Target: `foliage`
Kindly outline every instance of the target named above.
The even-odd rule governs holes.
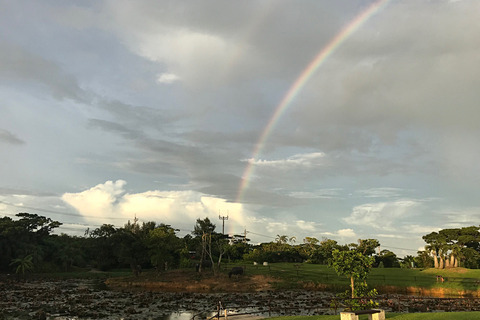
[[[370,256],[374,254],[375,253],[375,249],[381,245],[377,239],[359,239],[357,244],[350,244],[349,246],[359,252],[366,256]]]
[[[330,266],[335,270],[338,275],[343,275],[350,279],[351,294],[351,298],[355,298],[355,288],[356,282],[365,281],[369,273],[375,258],[365,256],[364,254],[356,250],[347,250],[341,251],[337,249],[333,251],[333,257]]]
[[[364,310],[378,307],[379,303],[374,300],[378,295],[378,293],[376,289],[369,290],[367,284],[363,282],[359,282],[355,287],[354,292],[355,298],[351,297],[351,293],[349,289],[337,295],[346,310],[350,310],[354,311],[359,310]],[[337,309],[338,307],[335,300],[333,300],[331,306],[332,308]]]
[[[0,271],[7,272],[10,270],[9,262],[20,257],[32,256],[32,262],[35,268],[41,268],[48,245],[47,240],[50,236],[50,232],[61,225],[61,223],[45,217],[27,213],[18,213],[16,216],[20,219],[14,220],[8,217],[0,218],[0,250],[2,258],[0,260]]]
[[[147,243],[150,255],[150,260],[153,266],[157,268],[157,270],[178,267],[180,260],[180,252],[182,248],[181,240],[175,234],[177,230],[168,225],[162,224],[157,227],[149,231]]]
[[[400,264],[396,255],[392,251],[386,250],[382,250],[379,254],[374,257],[375,258],[375,262],[374,264],[379,267],[381,263],[382,267],[389,268],[396,268],[400,267]]]
[[[15,273],[24,275],[26,271],[27,272],[32,271],[34,267],[32,255],[27,255],[26,257],[13,259],[10,264],[12,266],[16,267],[15,269]]]
[[[434,267],[441,269],[451,267],[458,267],[463,265],[461,264],[478,267],[479,263],[480,241],[480,227],[471,226],[460,228],[444,229],[437,232],[432,232],[422,237],[427,244],[424,248],[430,252],[433,258]]]

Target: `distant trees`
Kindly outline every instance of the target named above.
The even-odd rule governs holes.
[[[473,268],[478,268],[480,256],[480,227],[471,226],[460,228],[444,229],[437,232],[432,232],[422,237],[427,244],[425,247],[426,251],[430,253],[433,259],[433,266],[440,269],[447,268],[453,268],[462,266]]]
[[[27,213],[17,213],[18,220],[14,220],[8,217],[0,218],[0,249],[1,254],[0,265],[0,271],[8,272],[13,268],[17,271],[24,272],[42,269],[45,256],[48,252],[48,239],[52,231],[61,225],[61,223],[45,217]]]
[[[274,241],[254,246],[250,252],[244,256],[244,259],[252,261],[261,262],[302,262],[307,259],[305,255],[302,251],[302,245],[294,245],[296,238],[294,237],[289,237],[286,235],[277,235]]]
[[[136,274],[140,268],[155,268],[160,271],[169,268],[190,267],[208,260],[213,267],[213,271],[217,272],[222,261],[246,260],[260,262],[302,262],[333,265],[333,261],[346,254],[345,259],[350,258],[346,252],[356,252],[372,260],[372,267],[420,267],[453,268],[461,266],[469,268],[480,268],[480,227],[473,226],[460,228],[445,229],[427,234],[422,238],[426,241],[425,251],[419,251],[415,257],[409,255],[400,260],[393,251],[388,250],[376,251],[380,244],[377,239],[360,239],[355,243],[340,245],[335,240],[324,238],[320,240],[314,237],[307,237],[297,242],[295,237],[279,234],[272,241],[252,246],[245,234],[229,236],[216,232],[216,226],[207,218],[197,219],[192,232],[181,238],[177,235],[178,230],[169,225],[150,221],[141,223],[136,219],[129,221],[122,227],[105,224],[93,230],[87,230],[82,237],[52,233],[62,224],[49,218],[29,213],[18,213],[15,219],[7,217],[0,218],[0,272],[16,272],[20,273],[52,271],[69,271],[78,267],[90,266],[104,270],[129,267]]]
[[[389,250],[382,250],[379,254],[374,257],[376,266],[380,266],[380,265],[386,268],[399,268],[400,266],[399,260],[395,253]]]

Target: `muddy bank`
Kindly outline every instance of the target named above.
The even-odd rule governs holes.
[[[214,276],[207,274],[186,273],[180,272],[170,272],[166,274],[155,275],[151,274],[144,276],[137,277],[115,278],[106,280],[105,284],[112,290],[140,290],[162,292],[196,292],[201,293],[224,292],[251,292],[270,291],[274,289],[274,284],[279,281],[269,276],[257,275],[252,275],[229,278],[226,274],[221,274]]]

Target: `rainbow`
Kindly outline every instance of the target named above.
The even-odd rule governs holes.
[[[263,148],[269,136],[280,118],[284,113],[291,103],[299,93],[315,72],[342,43],[347,39],[367,21],[389,3],[392,0],[379,0],[373,3],[360,13],[339,32],[317,55],[301,73],[289,89],[275,110],[272,116],[264,129],[257,142],[253,151],[251,159],[248,160],[247,165],[243,173],[235,202],[240,202],[246,189],[248,188],[251,177],[254,171],[255,162]]]

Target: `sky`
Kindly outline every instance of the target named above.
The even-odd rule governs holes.
[[[480,89],[479,1],[358,0],[172,1],[123,0],[59,1],[0,1],[0,214],[12,217],[19,212],[36,213],[64,223],[58,232],[81,235],[106,223],[120,227],[137,217],[140,222],[152,221],[173,225],[182,236],[192,231],[196,220],[208,217],[222,230],[221,216],[227,216],[225,234],[247,234],[253,243],[274,241],[278,235],[295,236],[297,245],[306,237],[334,239],[343,244],[367,238],[379,239],[382,249],[392,250],[400,256],[413,255],[425,245],[421,236],[440,229],[477,225],[480,217],[480,169]]]

